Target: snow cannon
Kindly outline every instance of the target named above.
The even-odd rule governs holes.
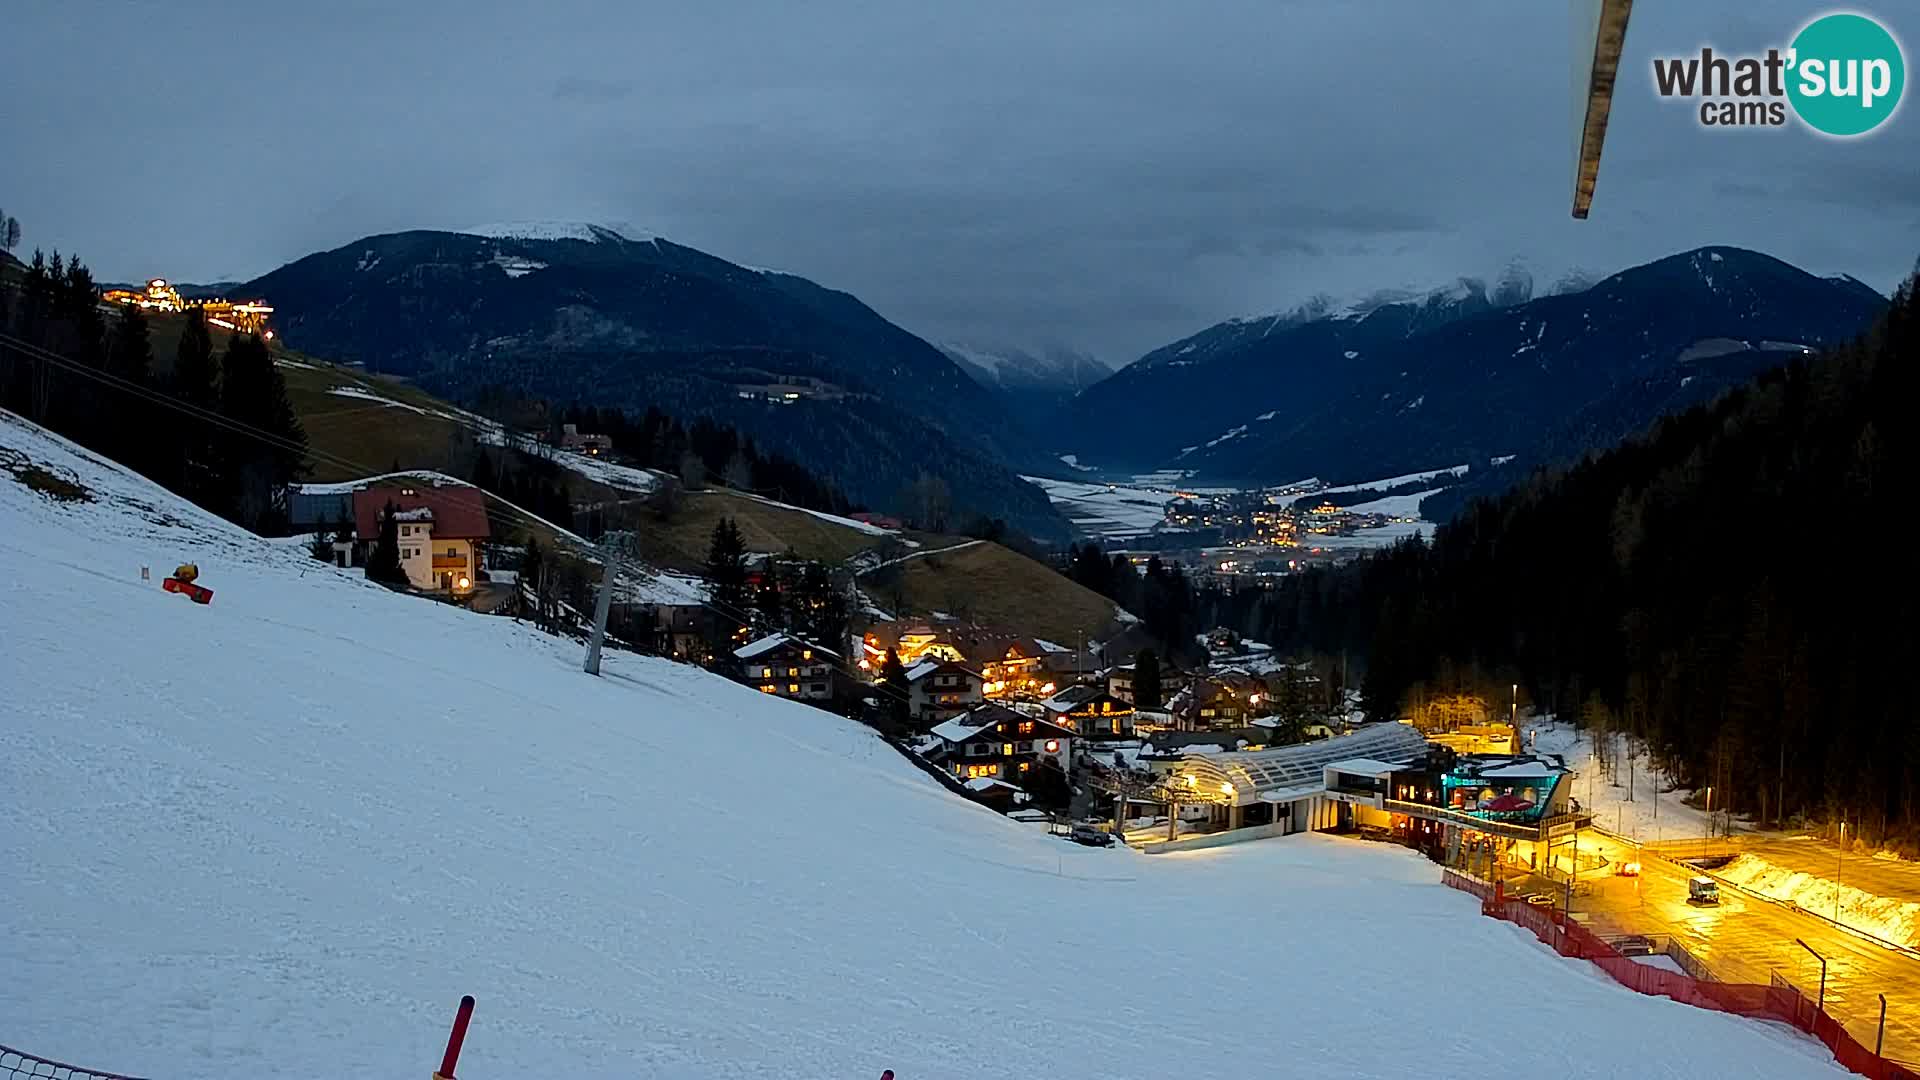
[[[186,595],[195,603],[204,605],[210,603],[213,595],[212,590],[196,583],[199,573],[196,563],[189,563],[178,566],[173,575],[163,579],[162,586],[165,591]]]

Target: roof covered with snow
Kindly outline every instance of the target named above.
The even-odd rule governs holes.
[[[756,640],[734,650],[734,656],[738,659],[746,660],[769,652],[793,640],[783,633],[775,633]]]

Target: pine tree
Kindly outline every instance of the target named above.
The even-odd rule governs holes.
[[[163,482],[167,479],[162,455],[168,453],[168,435],[163,432],[157,404],[131,391],[123,389],[112,393],[112,428],[109,434],[109,452],[122,463]],[[150,387],[152,354],[148,322],[138,306],[127,305],[122,308],[109,345],[107,361],[108,372],[117,378],[144,388]]]
[[[286,486],[303,473],[307,441],[279,372],[264,341],[256,335],[235,335],[230,339],[222,365],[220,412],[247,430],[223,436],[222,463],[229,496],[229,512],[241,525],[259,532],[276,526],[284,517]]]
[[[1141,650],[1136,654],[1133,681],[1133,692],[1135,707],[1139,709],[1159,709],[1163,700],[1163,692],[1160,666],[1157,652],[1150,648]]]
[[[219,376],[210,334],[201,307],[192,307],[187,310],[181,336],[177,345],[169,387],[175,396],[192,405],[210,409],[217,406],[219,399],[217,383]]]
[[[764,632],[769,632],[787,629],[789,624],[786,601],[779,578],[778,563],[769,556],[753,598],[756,626]]]
[[[881,663],[877,685],[881,707],[893,734],[902,734],[910,730],[909,683],[906,676],[906,670],[895,649],[889,648]]]
[[[404,587],[409,584],[409,580],[400,562],[398,536],[397,507],[389,500],[381,511],[377,536],[366,565],[366,575],[368,579],[388,586]]]
[[[739,626],[748,619],[749,594],[746,552],[737,526],[732,518],[723,518],[715,525],[705,566],[705,577],[708,583],[712,602],[728,626]]]

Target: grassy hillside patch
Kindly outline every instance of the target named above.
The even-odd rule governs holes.
[[[715,526],[723,516],[735,519],[747,549],[752,552],[784,552],[791,549],[801,558],[837,564],[868,548],[879,546],[885,539],[806,513],[721,491],[688,492],[674,515],[664,522],[650,514],[639,528],[644,555],[662,566],[692,571],[702,568]]]
[[[946,552],[936,552],[884,568],[862,579],[862,584],[881,606],[896,602],[907,611],[922,614],[937,610],[986,625],[1033,634],[1072,648],[1081,637],[1102,638],[1116,623],[1113,603],[1045,565],[994,543],[978,543]]]

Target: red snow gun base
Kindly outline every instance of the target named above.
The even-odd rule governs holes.
[[[202,605],[209,604],[213,596],[212,590],[189,581],[184,581],[175,577],[166,577],[162,583],[163,589],[168,592],[184,594],[194,602]]]

